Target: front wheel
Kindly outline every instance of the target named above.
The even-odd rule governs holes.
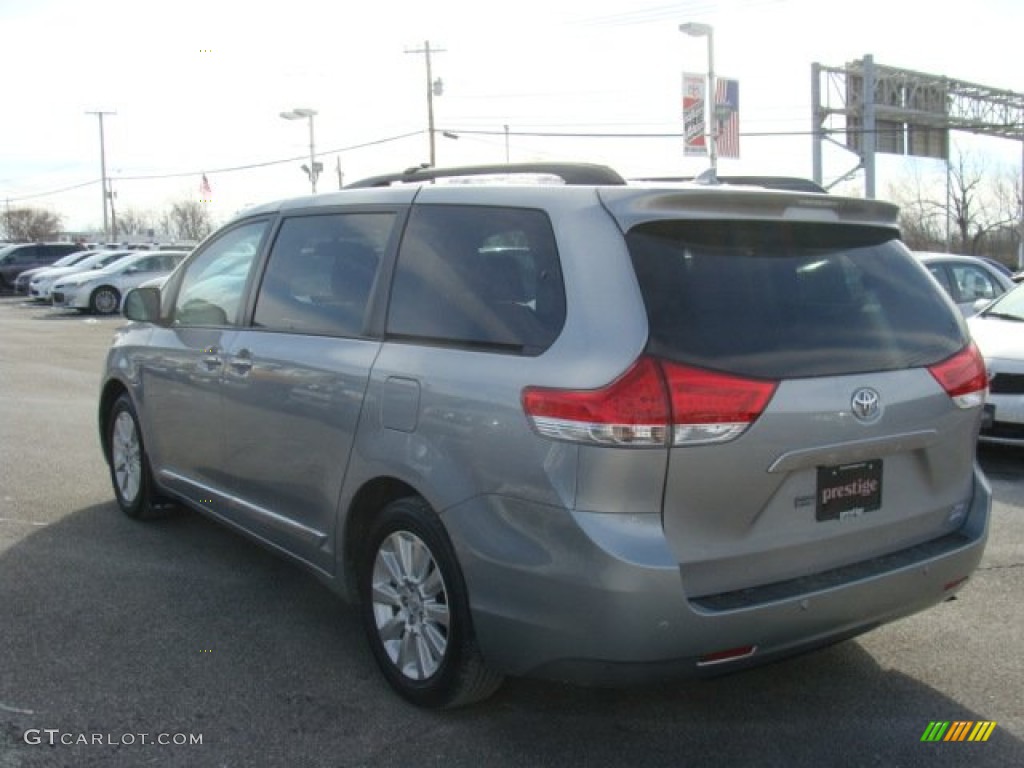
[[[109,462],[112,482],[117,502],[122,511],[131,518],[139,519],[152,516],[157,508],[150,469],[145,453],[139,423],[133,404],[127,394],[121,394],[113,405],[108,422]]]
[[[426,502],[417,496],[396,500],[385,507],[371,528],[364,556],[358,567],[362,617],[372,651],[386,679],[399,694],[419,707],[454,708],[487,698],[499,687],[502,677],[487,669],[475,641],[463,578],[452,546],[439,519]]]
[[[115,288],[108,286],[102,286],[94,290],[90,298],[89,307],[92,312],[98,314],[113,314],[119,309],[120,303],[120,294]]]

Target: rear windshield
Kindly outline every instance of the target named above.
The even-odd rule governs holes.
[[[935,283],[889,230],[838,225],[723,221],[663,221],[639,225],[628,233],[627,241],[646,305],[650,328],[649,351],[655,355],[695,365],[750,376],[777,379],[903,369],[932,364],[951,356],[966,344],[966,329]]]

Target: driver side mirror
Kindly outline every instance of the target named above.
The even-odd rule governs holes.
[[[141,287],[129,291],[124,300],[123,314],[127,318],[134,321],[156,323],[160,321],[160,289],[155,287]]]

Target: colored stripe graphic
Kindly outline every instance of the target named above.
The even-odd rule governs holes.
[[[940,741],[945,734],[950,724],[949,722],[943,722],[931,721],[921,738],[922,742]]]
[[[969,741],[978,741],[980,742],[987,741],[991,735],[997,723],[993,721],[983,722],[976,723],[976,726],[968,738]]]
[[[944,740],[945,741],[963,741],[966,737],[969,730],[973,723],[969,721],[954,721]]]
[[[998,723],[994,721],[930,721],[921,737],[921,742],[961,742],[965,741],[983,742],[988,740]]]

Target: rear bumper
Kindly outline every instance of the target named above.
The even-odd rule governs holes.
[[[681,573],[664,540],[658,515],[612,515],[579,513],[498,497],[483,497],[451,510],[444,515],[466,577],[479,645],[490,666],[507,673],[614,685],[729,671],[843,640],[952,597],[980,562],[987,536],[992,493],[986,479],[976,467],[973,499],[962,527],[931,542],[848,567],[742,592],[690,600],[683,592]],[[749,645],[756,649],[751,655],[733,662],[701,664],[706,655]]]

